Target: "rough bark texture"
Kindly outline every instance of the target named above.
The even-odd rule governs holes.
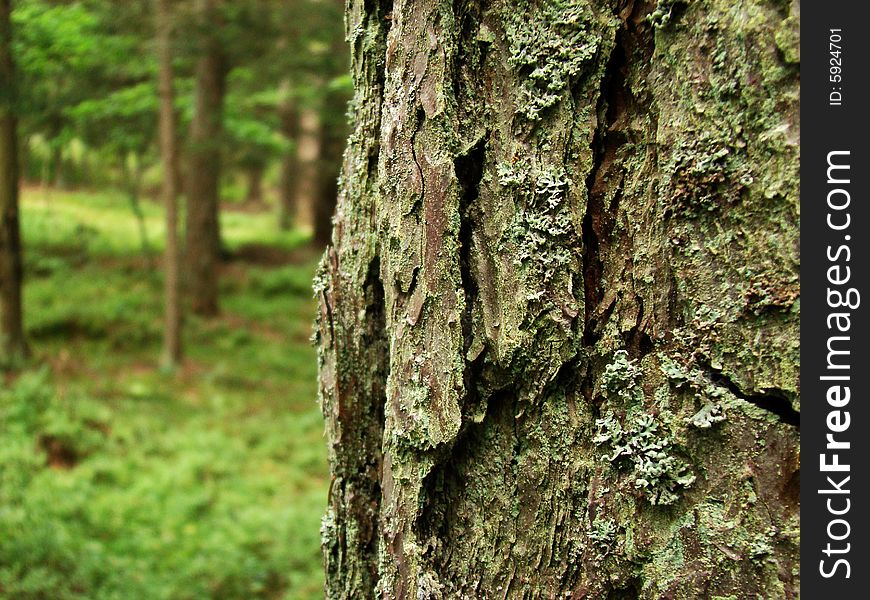
[[[164,259],[164,338],[162,362],[165,367],[175,367],[182,359],[180,283],[180,257],[178,239],[178,210],[177,201],[178,165],[177,122],[174,105],[173,75],[171,41],[172,37],[171,0],[157,0],[156,13],[156,28],[158,68],[158,86],[160,106],[159,127],[160,148],[164,174],[161,193],[165,210],[166,240]]]
[[[798,56],[799,4],[771,0],[622,2],[594,0],[425,2],[350,0],[347,19],[355,82],[355,127],[347,150],[333,238],[316,281],[322,407],[326,420],[333,480],[322,532],[329,598],[797,598],[799,453]]]
[[[23,330],[22,307],[22,256],[18,210],[19,174],[16,118],[15,113],[15,75],[11,49],[10,0],[0,0],[0,364],[16,363],[27,356],[27,348]]]
[[[186,261],[188,273],[188,289],[193,312],[200,315],[211,316],[218,313],[218,268],[220,255],[219,206],[223,106],[227,68],[226,60],[216,31],[220,24],[217,0],[201,0],[200,5],[202,46],[195,73],[196,84],[194,113],[190,128],[188,157],[186,241]]]

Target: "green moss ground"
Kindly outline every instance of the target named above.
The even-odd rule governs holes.
[[[173,375],[156,368],[161,344],[161,277],[158,253],[163,232],[159,205],[143,202],[152,257],[143,259],[136,221],[121,194],[26,189],[22,200],[22,225],[26,256],[26,327],[34,355],[33,363],[0,384],[0,598],[92,599],[322,598],[319,528],[328,484],[322,422],[316,402],[316,360],[309,339],[314,307],[309,283],[317,260],[301,232],[278,233],[274,214],[227,211],[222,218],[225,245],[236,258],[227,262],[222,277],[222,317],[209,321],[188,317],[185,330],[186,365]]]

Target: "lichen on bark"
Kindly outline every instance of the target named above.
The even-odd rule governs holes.
[[[346,151],[334,233],[317,278],[321,402],[327,425],[332,481],[323,540],[329,598],[798,598],[799,362],[798,341],[798,69],[794,39],[799,7],[774,0],[663,2],[576,0],[467,0],[425,2],[350,0],[347,23],[355,84],[355,126]]]

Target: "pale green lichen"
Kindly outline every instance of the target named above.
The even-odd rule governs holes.
[[[800,24],[799,9],[796,11],[792,10],[788,18],[783,21],[780,27],[776,30],[775,39],[777,46],[782,53],[783,57],[788,64],[800,65]]]
[[[709,428],[714,424],[726,420],[726,416],[722,407],[720,404],[708,402],[703,405],[699,411],[692,416],[685,420],[687,423],[701,429],[705,429]]]
[[[522,96],[516,111],[532,121],[541,120],[541,113],[559,102],[573,82],[593,64],[600,45],[600,37],[594,33],[593,17],[587,3],[574,0],[556,0],[543,3],[529,14],[529,10],[514,10],[506,33],[510,47],[509,64],[520,70]]]
[[[312,283],[312,290],[315,298],[319,297],[322,293],[328,289],[329,283],[329,277],[327,259],[327,255],[325,252],[319,260]]]
[[[599,519],[594,521],[586,532],[588,537],[595,545],[599,551],[599,557],[603,557],[610,553],[616,540],[617,527],[614,519]]]
[[[707,212],[711,212],[738,201],[742,191],[754,181],[751,169],[736,157],[727,140],[713,138],[693,140],[681,143],[675,152],[669,164],[665,166],[664,171],[670,181],[670,204],[675,207],[677,214],[688,217],[695,217]],[[735,131],[729,143],[741,146],[746,146],[739,131]]]
[[[749,542],[747,550],[751,560],[759,561],[770,555],[774,552],[773,542],[776,536],[776,529],[769,526],[765,532],[754,535]]]
[[[321,539],[325,547],[329,547],[333,546],[338,538],[339,527],[333,507],[329,506],[321,520],[320,533]]]
[[[701,429],[707,429],[718,423],[728,419],[723,407],[734,398],[733,394],[725,388],[714,383],[698,368],[688,369],[666,356],[662,356],[660,364],[660,370],[671,382],[677,388],[686,388],[692,392],[695,399],[701,401],[701,408],[693,415],[685,419],[685,423]]]
[[[672,21],[674,9],[677,5],[683,5],[687,3],[685,0],[658,0],[654,9],[647,18],[654,28],[661,29],[665,27]]]
[[[651,504],[672,504],[678,499],[677,490],[691,486],[695,479],[686,463],[674,455],[672,439],[662,430],[662,426],[653,415],[643,411],[644,393],[640,383],[642,372],[634,360],[629,360],[626,350],[618,350],[605,369],[601,379],[602,389],[611,401],[617,400],[629,407],[629,416],[619,420],[613,411],[608,411],[603,418],[597,419],[598,433],[592,440],[597,444],[608,444],[612,450],[609,461],[618,465],[630,464],[633,485],[640,490]]]
[[[420,574],[417,581],[417,589],[416,600],[429,600],[435,598],[442,598],[443,586],[432,572],[425,572]]]
[[[524,266],[529,274],[533,276],[537,284],[550,284],[559,272],[571,263],[572,255],[568,242],[574,230],[570,217],[564,206],[569,181],[564,167],[548,167],[533,176],[521,168],[501,169],[499,175],[500,183],[514,187],[518,202],[525,205],[517,214],[511,231],[517,246],[517,253],[513,263],[518,266]],[[528,300],[536,300],[540,298],[546,285],[534,285],[538,292],[530,294]]]
[[[608,444],[614,452],[608,457],[611,463],[630,465],[633,485],[642,492],[648,501],[654,505],[671,505],[678,500],[678,490],[691,487],[696,478],[690,471],[688,465],[674,454],[672,439],[662,431],[659,424],[653,416],[647,413],[640,413],[621,422],[612,412],[608,412],[605,417],[597,420],[598,433],[592,440],[597,444]]]
[[[497,165],[497,174],[500,185],[510,188],[522,186],[526,182],[528,177],[527,166],[523,165],[517,166],[506,163],[501,163]]]
[[[607,365],[601,378],[602,386],[607,392],[609,396],[621,399],[626,402],[641,402],[643,398],[643,391],[639,384],[641,372],[634,360],[629,360],[626,350],[619,350],[614,355],[612,362]]]

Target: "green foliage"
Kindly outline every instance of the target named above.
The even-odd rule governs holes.
[[[140,174],[157,164],[157,101],[152,0],[78,0],[72,3],[49,0],[21,0],[14,5],[14,53],[22,82],[19,109],[25,157],[25,177],[56,183],[102,185],[108,182],[138,189]],[[324,122],[344,118],[343,111],[322,104],[324,95],[350,87],[346,71],[348,54],[342,43],[341,8],[336,3],[307,0],[279,4],[268,0],[239,0],[221,3],[218,31],[203,21],[194,3],[173,2],[175,89],[182,142],[193,113],[193,70],[206,33],[217,35],[226,61],[228,81],[224,115],[224,147],[228,170],[266,167],[292,150],[292,143],[279,131],[278,106],[288,93],[300,102],[322,107]],[[137,169],[127,167],[132,154]]]
[[[57,150],[83,134],[80,126],[83,118],[90,112],[90,103],[97,102],[105,115],[107,106],[114,110],[131,112],[131,108],[117,107],[118,100],[126,103],[129,99],[122,95],[113,102],[105,96],[122,91],[132,83],[134,87],[153,76],[153,61],[142,60],[144,40],[141,27],[135,32],[125,31],[118,26],[116,11],[99,11],[99,3],[91,2],[56,3],[45,0],[23,0],[16,4],[13,13],[14,37],[14,55],[21,77],[20,110],[25,137],[39,133]],[[97,119],[101,122],[88,123],[103,134],[107,133],[105,119]],[[123,120],[115,127],[126,130],[131,124]],[[121,4],[129,10],[138,2]]]
[[[156,126],[157,104],[157,94],[154,82],[147,81],[138,84],[112,91],[101,97],[86,99],[68,110],[68,114],[87,140],[93,147],[106,149],[108,152],[123,155],[128,152],[145,152],[151,144]]]
[[[24,189],[22,208],[22,236],[29,245],[24,260],[35,268],[55,265],[50,268],[65,268],[57,261],[62,257],[81,267],[91,256],[130,257],[140,255],[141,249],[137,242],[137,223],[129,208],[128,201],[118,192],[110,189],[103,192]],[[275,227],[274,217],[268,213],[254,213],[226,210],[221,213],[221,229],[224,244],[230,252],[252,244],[288,249],[296,248],[307,241],[307,236],[298,230],[283,231]],[[163,250],[165,235],[164,222],[160,206],[153,202],[143,200],[141,207],[144,214],[149,246],[156,252]]]
[[[294,267],[288,267],[265,271],[259,271],[251,276],[250,286],[253,291],[265,297],[289,296],[308,297],[312,295],[312,283],[309,274]]]
[[[275,87],[264,89],[261,74],[251,67],[244,67],[233,70],[230,82],[230,91],[225,100],[224,127],[231,159],[243,168],[257,166],[263,167],[272,159],[291,150],[291,142],[280,133],[278,119],[278,105],[281,99]]]
[[[316,597],[319,586],[317,521],[322,501],[321,485],[311,486],[323,470],[322,458],[286,441],[318,426],[318,419],[280,419],[270,427],[262,415],[250,415],[261,435],[243,435],[216,419],[201,415],[162,422],[157,418],[171,413],[113,407],[85,397],[65,397],[56,392],[45,371],[23,376],[11,389],[0,393],[0,411],[3,421],[0,477],[0,586],[11,598],[271,598],[287,589],[287,598]],[[292,470],[283,465],[292,458],[298,461]],[[227,419],[233,411],[219,411]],[[313,436],[302,434],[310,445]]]
[[[315,400],[316,361],[308,340],[314,307],[310,291],[303,289],[315,269],[309,258],[279,267],[257,264],[233,265],[225,277],[225,316],[214,320],[188,319],[185,343],[190,359],[181,371],[169,377],[158,369],[161,281],[155,265],[138,258],[136,235],[124,235],[124,222],[133,220],[120,195],[53,192],[50,201],[27,189],[22,204],[23,229],[28,246],[27,329],[44,369],[23,373],[0,392],[0,596],[25,599],[177,599],[322,598],[319,525],[328,482],[321,419]],[[237,248],[262,235],[268,215],[237,213],[226,230],[228,246]],[[297,234],[266,239],[289,256],[305,238]],[[146,203],[147,218],[160,222],[158,207]]]

